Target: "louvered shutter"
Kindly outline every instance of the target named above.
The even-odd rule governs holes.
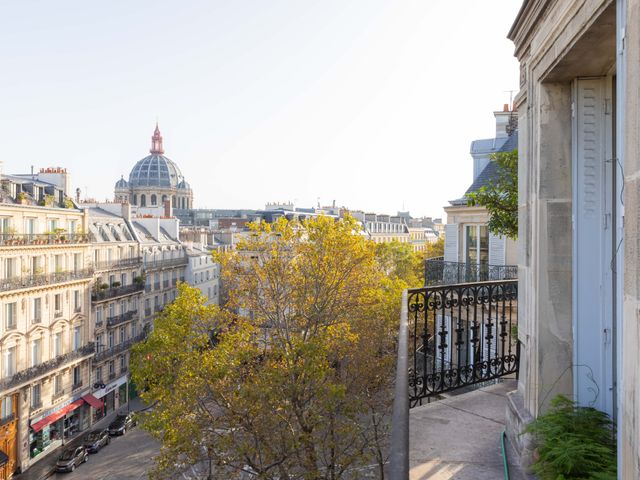
[[[445,224],[445,234],[444,257],[444,261],[454,262],[458,262],[458,224],[453,223],[451,224]]]
[[[505,246],[506,242],[504,236],[499,236],[489,233],[489,265],[505,265]]]

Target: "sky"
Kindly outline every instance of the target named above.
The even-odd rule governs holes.
[[[0,155],[5,173],[27,173],[32,168],[59,166],[70,170],[74,190],[79,186],[83,196],[112,200],[114,183],[148,153],[156,119],[164,138],[165,154],[177,163],[193,190],[196,208],[263,208],[265,203],[290,201],[301,207],[332,204],[381,214],[409,210],[413,216],[442,216],[447,201],[460,197],[472,181],[471,140],[495,136],[494,110],[500,110],[518,87],[518,65],[506,35],[520,7],[520,0],[182,0],[36,1],[0,2]]]

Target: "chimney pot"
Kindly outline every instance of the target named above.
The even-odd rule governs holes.
[[[509,104],[504,104],[503,107],[503,112],[508,112],[510,111],[509,107]]]

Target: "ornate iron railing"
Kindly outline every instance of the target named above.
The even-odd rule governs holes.
[[[137,314],[137,310],[131,310],[122,314],[111,317],[107,317],[107,326],[111,327],[130,320]]]
[[[156,269],[169,267],[186,265],[188,262],[188,258],[185,256],[183,257],[164,259],[151,260],[145,261],[144,266],[145,269]]]
[[[87,243],[91,240],[89,234],[67,233],[54,233],[32,234],[18,234],[4,233],[0,235],[0,245],[5,246],[36,245],[68,244]]]
[[[133,337],[119,344],[107,349],[101,351],[96,354],[94,358],[94,362],[99,362],[107,358],[118,354],[123,352],[128,349],[134,344],[146,338],[146,330]]]
[[[78,349],[56,357],[52,359],[18,372],[11,376],[0,380],[0,391],[15,387],[23,383],[28,382],[38,377],[49,373],[71,362],[94,353],[95,351],[95,344],[91,342]]]
[[[514,265],[502,265],[474,264],[459,262],[444,261],[442,256],[425,260],[425,285],[449,285],[454,284],[517,279],[518,273],[518,267]]]
[[[499,281],[428,287],[408,290],[409,349],[411,358],[409,373],[409,398],[412,407],[424,400],[448,391],[498,378],[510,374],[517,374],[519,366],[519,345],[517,339],[517,299],[518,285],[517,280],[503,280]]]
[[[73,271],[58,272],[47,274],[38,274],[13,277],[0,280],[0,291],[7,291],[28,288],[50,284],[55,284],[75,280],[88,278],[93,275],[93,269],[87,268]]]
[[[134,283],[134,284],[116,287],[113,287],[93,292],[91,297],[93,302],[98,302],[136,293],[144,291],[144,284],[140,283]]]
[[[121,268],[125,268],[135,266],[142,266],[142,256],[137,257],[125,258],[116,260],[95,262],[95,267],[96,271],[116,269]]]

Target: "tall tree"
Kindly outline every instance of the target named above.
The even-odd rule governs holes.
[[[491,157],[491,161],[496,162],[498,169],[497,177],[487,185],[483,186],[476,192],[469,193],[467,197],[470,205],[481,205],[487,208],[490,218],[488,224],[489,231],[497,235],[503,235],[513,239],[517,238],[518,230],[518,151],[494,153]]]
[[[158,478],[174,478],[177,465],[199,465],[204,478],[237,478],[242,474],[259,478],[340,479],[351,469],[377,464],[380,478],[386,457],[392,377],[400,293],[405,284],[399,278],[387,276],[375,254],[375,246],[363,238],[354,219],[336,220],[322,217],[301,223],[282,221],[257,225],[235,251],[221,255],[223,278],[228,287],[229,299],[226,311],[206,306],[197,291],[181,284],[178,300],[163,312],[148,340],[133,350],[133,380],[147,387],[141,398],[156,405],[143,425],[163,443],[154,475]]]

